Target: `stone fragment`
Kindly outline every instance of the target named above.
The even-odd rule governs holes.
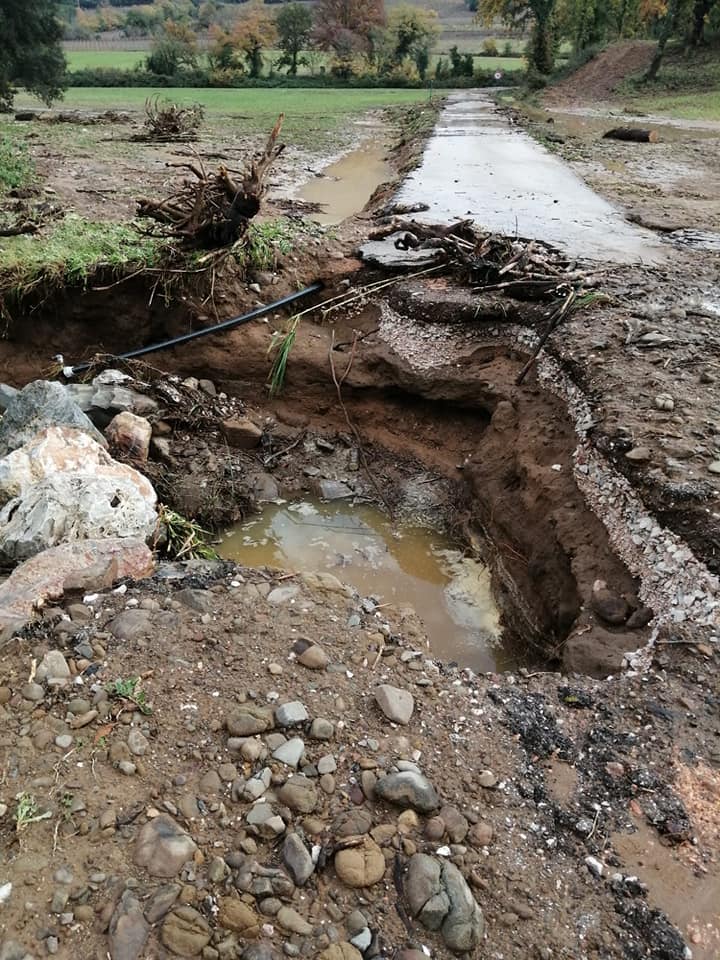
[[[239,449],[254,449],[261,443],[263,430],[247,418],[232,418],[222,422],[221,430],[229,446]]]
[[[332,739],[334,732],[334,726],[332,722],[323,718],[317,718],[313,720],[310,729],[310,737],[317,740],[324,741]]]
[[[375,786],[375,793],[378,798],[399,806],[413,809],[421,813],[430,813],[438,809],[440,801],[434,786],[422,775],[409,770],[396,773],[391,773],[379,779]]]
[[[286,836],[283,847],[283,861],[294,882],[298,886],[303,886],[311,876],[315,867],[311,855],[306,846],[298,834],[292,833]]]
[[[284,905],[277,913],[276,918],[279,925],[286,930],[304,936],[309,936],[313,930],[312,926],[295,910]]]
[[[178,875],[184,864],[194,856],[196,845],[189,835],[168,815],[162,814],[144,825],[137,838],[134,854],[134,861],[137,866],[145,868],[150,875],[163,878],[172,878]]]
[[[90,592],[112,586],[114,581],[122,578],[141,579],[152,574],[155,565],[152,554],[146,544],[137,539],[112,539],[66,543],[37,555],[16,568],[0,586],[0,640],[4,631],[9,631],[30,620],[45,601],[61,598],[66,589],[80,589]]]
[[[3,457],[32,440],[36,435],[47,428],[62,426],[82,431],[102,446],[106,446],[106,441],[89,419],[67,394],[63,386],[56,382],[39,380],[30,383],[10,398],[0,424],[0,457]]]
[[[291,778],[278,790],[277,794],[279,801],[295,811],[307,814],[314,812],[318,802],[318,795],[316,787],[312,781],[301,775],[296,775]]]
[[[349,943],[345,942],[332,944],[319,954],[318,960],[362,960],[362,954],[356,947]]]
[[[627,459],[633,462],[640,463],[644,463],[650,460],[652,455],[650,449],[645,446],[639,446],[631,449],[625,454],[626,458]]]
[[[467,953],[479,946],[483,938],[484,924],[482,913],[460,871],[450,861],[440,861],[424,854],[416,854],[411,857],[405,884],[405,890],[410,914],[418,919],[427,929],[440,931],[447,946],[455,953]]]
[[[407,691],[388,684],[382,684],[376,688],[374,694],[376,702],[385,716],[392,722],[403,725],[408,725],[414,710],[414,697]]]
[[[143,954],[150,930],[150,926],[143,913],[140,903],[130,890],[125,890],[120,899],[113,913],[108,930],[108,949],[111,960],[138,960]]]
[[[305,752],[305,745],[303,740],[298,737],[294,737],[279,746],[272,754],[273,758],[296,769]]]
[[[599,618],[610,625],[623,625],[628,618],[630,611],[627,601],[608,589],[606,582],[602,580],[596,580],[593,585],[591,601],[592,609]]]
[[[255,939],[259,934],[262,922],[257,913],[249,905],[238,899],[229,897],[221,897],[218,902],[218,921],[221,926],[247,939]]]
[[[353,496],[353,491],[348,485],[342,482],[329,479],[319,479],[315,484],[316,490],[318,495],[321,499],[329,501],[348,498]]]
[[[384,876],[386,864],[384,856],[379,846],[369,836],[363,836],[361,842],[357,845],[338,851],[334,861],[335,870],[340,880],[348,886],[361,888],[371,886],[381,880]]]
[[[309,669],[316,670],[323,670],[328,666],[329,659],[323,648],[316,644],[312,644],[297,657],[297,661],[303,666]]]
[[[275,719],[278,726],[285,728],[297,725],[303,723],[309,719],[307,710],[302,702],[296,701],[283,704],[276,709],[275,714]]]
[[[71,675],[69,666],[62,652],[58,650],[50,650],[45,654],[37,667],[35,674],[36,680],[40,683],[44,682],[52,684],[58,681],[64,681],[69,679]]]
[[[160,939],[164,946],[177,956],[184,957],[191,957],[198,956],[209,943],[211,938],[211,933],[209,925],[203,916],[196,910],[189,906],[185,905],[177,908],[167,915],[160,932]]]
[[[156,923],[163,918],[174,905],[179,897],[182,887],[178,884],[167,884],[158,888],[152,895],[146,904],[144,913],[145,917],[150,924]]]
[[[105,435],[111,447],[120,451],[131,459],[140,462],[145,462],[148,458],[152,433],[152,428],[149,420],[126,411],[116,415],[105,430]]]
[[[272,710],[250,704],[244,704],[227,717],[225,723],[229,734],[234,737],[247,737],[273,729],[275,725]]]

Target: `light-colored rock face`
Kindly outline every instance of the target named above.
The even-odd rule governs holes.
[[[58,383],[46,381],[34,381],[26,386],[10,399],[6,410],[0,423],[0,456],[5,456],[33,439],[37,433],[48,427],[62,425],[72,427],[84,431],[104,447],[105,441],[89,419],[68,395],[64,387]]]
[[[0,550],[6,558],[22,560],[66,541],[126,537],[148,540],[156,528],[156,495],[150,482],[138,472],[113,460],[105,450],[81,431],[66,427],[50,427],[40,432],[35,438],[0,461],[0,501],[6,504],[0,514]]]
[[[151,551],[143,541],[129,539],[108,539],[69,543],[44,551],[16,568],[5,582],[0,585],[0,632],[29,620],[44,602],[60,598],[66,587],[91,592],[109,587],[116,580],[127,577],[140,580],[154,572],[154,561]]]

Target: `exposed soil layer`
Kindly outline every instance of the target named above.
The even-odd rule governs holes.
[[[655,51],[655,44],[647,41],[626,41],[613,44],[576,71],[564,81],[552,87],[545,95],[546,103],[551,104],[564,103],[568,101],[582,102],[607,100],[619,84],[628,77],[641,72],[649,66]]]
[[[417,463],[448,479],[458,491],[444,513],[468,541],[477,542],[492,568],[508,634],[531,651],[531,659],[553,660],[564,657],[579,671],[602,675],[621,668],[624,652],[644,646],[648,633],[643,627],[631,635],[615,630],[592,613],[591,598],[593,583],[601,579],[635,608],[641,607],[636,583],[610,546],[605,528],[589,509],[575,481],[572,460],[576,441],[575,428],[560,400],[533,382],[517,388],[513,383],[525,360],[524,351],[495,344],[483,344],[468,336],[452,363],[442,358],[434,367],[418,371],[398,347],[388,343],[382,332],[382,304],[337,319],[332,326],[304,323],[295,342],[282,398],[267,402],[268,324],[258,323],[223,336],[200,341],[191,350],[161,359],[164,367],[213,380],[221,389],[242,399],[266,425],[271,451],[293,443],[305,430],[332,437],[358,429],[369,471],[360,477],[361,490],[392,509],[402,497],[397,491]],[[242,497],[236,481],[247,473],[247,465],[227,467],[225,442],[217,430],[212,455],[208,451],[208,427],[203,425],[202,448],[195,456],[190,435],[182,466],[175,465],[170,482],[154,476],[179,508],[205,521],[214,519],[209,502],[198,503],[196,473],[218,478],[205,484],[215,501]],[[157,315],[142,327],[136,306],[132,313],[135,339],[153,339],[166,318],[165,334],[187,323],[179,314]],[[91,338],[98,304],[93,295],[73,324],[64,324],[65,336]],[[303,454],[294,453],[272,466],[299,479],[307,463]],[[341,372],[353,352],[340,403],[333,384],[329,357],[334,339],[333,362]],[[411,288],[400,288],[394,295],[395,310],[404,311]],[[80,343],[52,341],[59,353],[77,355]],[[444,292],[456,313],[462,306],[462,293]],[[116,350],[123,331],[105,349]],[[574,630],[581,639],[579,646],[567,636]],[[363,337],[351,352],[349,346],[356,334]],[[34,326],[36,337],[44,324],[38,316]],[[223,473],[235,484],[223,490]]]

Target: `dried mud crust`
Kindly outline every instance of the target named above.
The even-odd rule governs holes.
[[[404,869],[414,852],[447,855],[464,873],[485,915],[488,935],[474,956],[610,960],[621,957],[678,960],[687,956],[684,940],[618,856],[614,844],[641,825],[663,838],[677,867],[717,882],[716,848],[700,797],[716,782],[696,757],[720,761],[711,729],[718,696],[716,662],[690,649],[664,647],[648,672],[605,683],[546,674],[475,677],[427,660],[422,627],[411,613],[388,607],[371,613],[338,581],[243,570],[227,565],[192,564],[85,604],[70,600],[4,651],[0,708],[3,720],[3,879],[13,882],[13,895],[3,909],[5,937],[32,951],[55,937],[59,956],[105,957],[117,926],[124,891],[140,908],[121,930],[126,945],[138,928],[149,937],[143,956],[165,956],[163,927],[167,919],[189,905],[202,916],[213,949],[238,957],[250,943],[216,909],[221,898],[241,898],[255,912],[278,876],[276,899],[309,922],[302,935],[289,932],[272,913],[262,916],[261,944],[292,943],[307,957],[348,936],[352,911],[361,910],[381,955],[426,943],[437,957],[452,956],[439,938],[405,916]],[[268,709],[300,699],[309,719],[285,734],[302,738],[316,802],[312,811],[292,811],[274,797],[293,770],[277,760],[246,759],[265,744],[267,733],[249,737],[256,746],[243,757],[228,732],[233,716],[250,706]],[[283,868],[280,846],[247,824],[251,803],[240,798],[241,783],[268,765],[272,772],[269,799],[287,827],[321,849],[318,865],[304,888],[296,887]],[[440,793],[442,822],[402,811],[373,798],[372,781],[401,759],[416,761]],[[160,814],[171,816],[198,846],[172,877],[159,878],[138,864],[137,845],[142,828]],[[349,888],[334,871],[333,856],[349,816],[355,832],[371,831],[386,863],[383,878],[369,889]],[[50,649],[62,650],[76,679],[71,685],[44,690],[43,700],[26,700],[28,671]],[[377,708],[372,692],[383,681],[412,692],[416,707],[407,727],[392,726]],[[148,713],[106,694],[108,683],[139,675]],[[298,637],[320,645],[327,657],[326,670],[309,671],[290,654]],[[34,797],[44,818],[17,831],[12,816],[19,793]],[[319,717],[333,725],[329,741],[316,740],[310,724]],[[337,769],[318,786],[317,765],[330,755]],[[99,715],[79,728],[84,699]],[[55,745],[65,735],[72,746]]]

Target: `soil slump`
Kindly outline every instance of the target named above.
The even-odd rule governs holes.
[[[451,491],[453,528],[492,571],[493,590],[508,640],[517,640],[532,661],[562,661],[574,671],[603,676],[621,669],[624,653],[644,646],[649,631],[609,626],[591,608],[592,584],[599,579],[628,600],[630,609],[638,608],[637,583],[614,553],[602,522],[591,512],[576,483],[572,464],[577,438],[563,401],[531,381],[519,389],[514,382],[527,354],[507,344],[483,341],[476,315],[477,304],[469,297],[465,312],[460,292],[450,295],[424,287],[420,299],[410,284],[390,304],[397,328],[393,335],[378,306],[336,317],[333,329],[307,321],[300,325],[281,398],[267,399],[268,351],[274,328],[283,329],[281,317],[197,342],[193,348],[159,354],[153,366],[213,380],[222,391],[241,398],[265,425],[272,451],[278,451],[307,432],[339,439],[348,437],[348,421],[355,425],[365,451],[364,496],[393,498],[409,477],[430,469]],[[75,357],[100,335],[101,295],[95,293],[72,303],[64,326],[56,324],[52,307],[34,319],[34,344],[42,344],[43,366],[49,352]],[[181,332],[194,322],[188,312],[143,309],[137,304],[127,314],[133,318],[132,344],[154,341],[164,334]],[[291,456],[275,461],[274,471],[282,489],[302,494],[303,463],[296,443]],[[42,374],[39,356],[31,373],[26,333],[17,332],[17,342],[0,343],[0,358],[11,370],[19,353],[31,377]],[[424,321],[413,319],[426,310],[436,322],[448,322],[447,335],[424,342]],[[328,360],[334,337],[336,365],[341,371],[351,359],[339,404]],[[403,340],[420,344],[435,363],[420,367],[406,356]],[[227,449],[220,440],[214,455],[221,460]]]

